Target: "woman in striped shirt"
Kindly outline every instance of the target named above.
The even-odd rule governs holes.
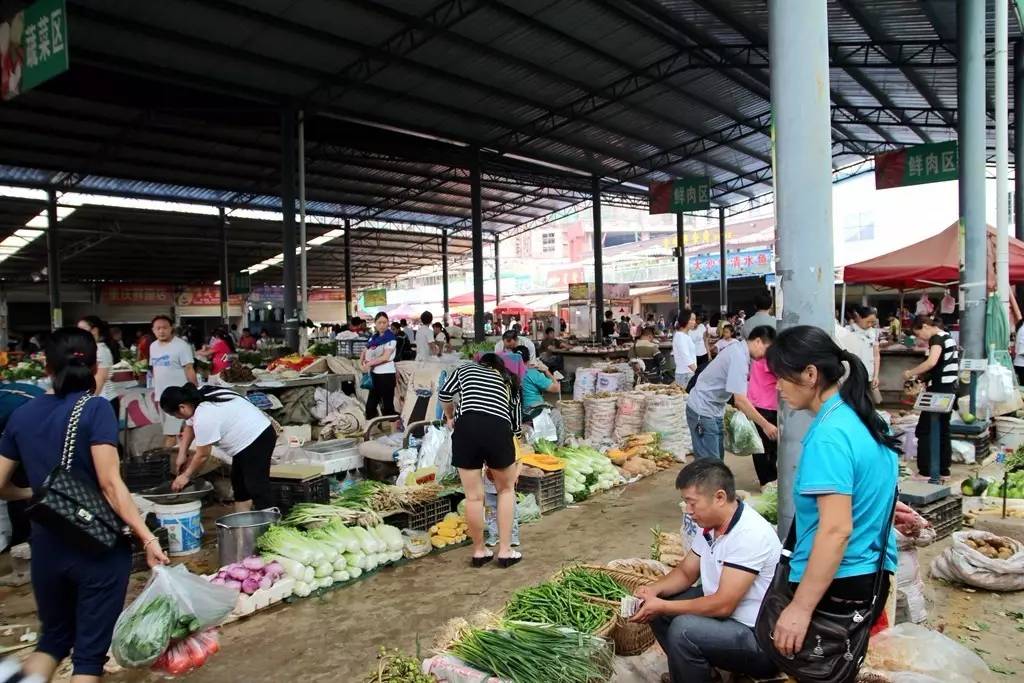
[[[486,463],[497,490],[497,517],[499,534],[498,561],[500,566],[507,567],[519,562],[523,556],[511,547],[517,471],[514,439],[521,434],[521,390],[517,377],[509,372],[497,354],[487,353],[476,362],[469,362],[456,367],[438,394],[449,426],[454,430],[452,442],[452,463],[458,470],[466,498],[466,515],[469,533],[474,543],[472,566],[479,568],[494,558],[494,553],[487,548],[484,541],[484,489],[480,470]],[[458,406],[453,402],[459,395]]]
[[[937,393],[956,394],[959,371],[959,354],[955,340],[931,316],[917,316],[912,323],[912,331],[919,340],[927,343],[929,348],[928,357],[920,364],[904,373],[907,380],[920,376],[926,378],[928,391]],[[931,414],[922,414],[915,431],[917,438],[917,461],[919,476],[930,477],[932,419]],[[940,477],[950,476],[951,455],[950,413],[938,413]]]

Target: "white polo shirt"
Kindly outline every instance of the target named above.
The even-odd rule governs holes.
[[[691,550],[700,557],[700,572],[702,589],[705,596],[717,593],[724,567],[730,567],[757,575],[754,582],[739,602],[731,618],[750,627],[754,626],[764,597],[771,584],[780,556],[782,546],[773,527],[754,509],[740,502],[736,512],[725,534],[716,537],[711,529],[695,535]]]

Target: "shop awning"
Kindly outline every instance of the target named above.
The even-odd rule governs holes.
[[[500,302],[494,309],[495,314],[499,315],[522,314],[527,314],[532,313],[533,309],[529,303],[524,298],[514,297],[508,297]]]
[[[474,292],[469,292],[448,298],[450,307],[453,307],[457,305],[472,305],[474,302]],[[484,299],[485,303],[495,302],[496,298],[493,294],[485,294]]]
[[[899,289],[909,289],[927,286],[954,284],[959,281],[959,260],[958,223],[954,223],[943,231],[933,236],[876,258],[849,265],[844,268],[843,279],[848,284],[871,284]],[[1024,243],[1010,237],[1010,279],[1012,283],[1024,282]],[[995,283],[996,231],[989,225],[988,232],[988,284],[991,289]]]
[[[554,311],[558,304],[568,301],[568,295],[564,292],[560,293],[540,295],[529,299],[526,301],[533,311]]]

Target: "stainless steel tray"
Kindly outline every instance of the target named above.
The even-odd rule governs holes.
[[[156,504],[165,505],[183,504],[200,500],[213,491],[212,483],[202,478],[191,483],[180,492],[173,492],[169,482],[156,487],[139,491],[138,495]]]

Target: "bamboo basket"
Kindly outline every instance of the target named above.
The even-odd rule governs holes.
[[[588,596],[584,596],[586,600],[598,604],[610,606],[615,610],[615,626],[610,635],[615,647],[616,654],[620,656],[633,656],[641,654],[653,645],[656,639],[649,624],[631,623],[618,616],[620,607],[620,602]],[[631,592],[642,586],[650,584],[653,580],[635,573],[594,565],[578,565],[582,568],[603,573],[609,576],[618,583]],[[564,569],[555,575],[556,579],[561,578]],[[605,635],[600,632],[596,635]]]

